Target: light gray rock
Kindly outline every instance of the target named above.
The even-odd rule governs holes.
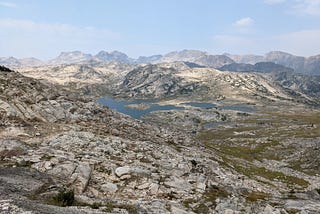
[[[92,170],[90,166],[87,164],[82,164],[78,166],[72,175],[70,179],[72,181],[72,185],[75,187],[75,191],[81,193],[83,193],[85,190],[87,186],[90,179],[91,174]]]
[[[182,209],[175,206],[171,206],[171,212],[175,214],[187,214],[191,212],[188,212]]]
[[[230,209],[226,209],[224,212],[224,214],[234,214],[234,211]]]
[[[142,177],[146,177],[150,176],[151,172],[148,170],[143,169],[135,167],[136,168],[132,168],[131,170],[132,174],[134,174]]]
[[[171,188],[175,189],[179,191],[186,191],[186,192],[190,190],[192,188],[191,184],[184,179],[174,177],[174,179],[173,180],[164,182],[164,185]]]
[[[65,178],[69,178],[75,170],[77,166],[75,163],[67,162],[65,163],[61,163],[53,167],[53,169],[48,171],[49,174],[54,175],[58,177]]]
[[[125,167],[118,167],[115,171],[116,176],[121,177],[124,175],[130,174],[131,172],[131,168],[127,166],[123,166]]]
[[[264,210],[263,213],[264,214],[274,214],[276,213],[272,211],[274,210],[272,206],[268,205],[267,205]]]
[[[156,195],[158,192],[159,188],[159,184],[153,183],[151,185],[150,183],[149,193],[152,195]]]
[[[117,185],[113,183],[108,182],[104,184],[101,186],[101,189],[105,192],[111,193],[115,193],[118,189]]]
[[[136,187],[136,188],[140,190],[147,189],[150,185],[150,183],[144,183],[140,185]]]

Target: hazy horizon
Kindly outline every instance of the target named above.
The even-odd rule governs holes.
[[[0,0],[0,34],[1,38],[0,49],[0,57],[7,57],[12,56],[17,58],[34,57],[44,60],[54,58],[62,52],[66,52],[78,50],[85,53],[95,54],[102,50],[109,52],[115,50],[123,52],[133,58],[189,49],[205,51],[211,54],[248,54],[263,55],[271,51],[281,51],[300,56],[311,56],[320,54],[320,45],[317,41],[320,36],[320,0],[260,0],[254,1],[246,0],[240,1],[234,0],[218,1],[202,0],[196,1],[188,0],[184,1],[172,0],[155,1],[139,0],[135,1],[117,0],[104,1],[100,0],[88,1],[74,0],[66,1],[58,0],[54,1],[42,0],[14,0],[10,1]]]
[[[156,55],[164,55],[173,52],[178,52],[187,50],[196,51],[201,51],[211,55],[224,55],[228,54],[235,55],[247,55],[264,56],[269,53],[272,52],[277,51],[284,52],[289,54],[293,54],[291,53],[279,50],[272,50],[263,54],[247,53],[239,53],[241,54],[235,53],[231,53],[227,52],[221,53],[211,53],[203,50],[187,49],[182,49],[180,50],[173,50],[162,54],[158,53],[156,53],[149,55],[138,55],[137,57],[133,57],[124,52],[121,51],[119,51],[125,54],[127,54],[128,57],[132,59],[137,59],[141,56],[142,57],[146,57]],[[8,58],[13,57],[19,59],[35,58],[40,60],[43,61],[49,61],[56,58],[57,57],[61,54],[64,53],[76,52],[79,51],[85,54],[89,54],[93,56],[97,54],[101,51],[105,51],[110,53],[114,51],[118,51],[120,50],[101,50],[97,52],[93,53],[85,52],[78,50],[71,50],[69,51],[62,51],[57,55],[50,58],[45,59],[32,56],[21,57],[11,56],[0,56],[1,59],[1,57]],[[316,55],[305,56],[299,55],[295,55],[301,57],[307,57],[314,56]]]

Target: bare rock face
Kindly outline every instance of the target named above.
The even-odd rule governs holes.
[[[122,86],[124,90],[128,90],[132,91],[132,96],[157,97],[170,96],[182,94],[187,94],[195,90],[198,86],[198,84],[186,81],[183,81],[182,77],[177,76],[178,72],[178,69],[174,67],[168,67],[165,63],[163,66],[159,65],[149,65],[142,67],[137,68],[129,72],[126,76]],[[177,63],[186,67],[183,63]]]
[[[86,189],[88,185],[92,171],[91,167],[89,165],[85,164],[81,164],[77,166],[70,178],[71,182],[74,187],[75,192],[79,193],[83,193]]]

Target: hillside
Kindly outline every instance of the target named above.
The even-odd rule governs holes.
[[[36,213],[115,213],[119,212],[140,213],[152,212],[169,213],[183,212],[206,213],[222,213],[234,210],[244,210],[248,213],[259,213],[270,210],[277,212],[295,209],[313,212],[318,209],[318,198],[319,178],[314,174],[319,166],[312,161],[318,157],[318,112],[307,106],[313,99],[303,94],[290,93],[291,87],[285,88],[279,83],[269,81],[275,77],[254,73],[225,72],[181,62],[139,66],[132,68],[128,65],[116,63],[104,64],[93,62],[89,64],[79,64],[44,67],[33,70],[27,67],[23,72],[40,80],[25,76],[4,67],[0,67],[0,110],[1,114],[0,129],[0,189],[0,209],[10,209],[17,213],[29,212]],[[66,79],[72,77],[73,82],[94,88],[106,82],[104,78],[109,77],[107,91],[123,98],[155,98],[159,104],[168,103],[185,106],[184,110],[174,110],[156,111],[141,120],[136,120],[98,104],[91,98],[76,90]],[[189,101],[214,102],[218,107],[204,108],[186,105]],[[58,198],[71,194],[76,197],[64,207],[59,207],[65,203]],[[245,104],[254,109],[247,112],[244,107],[232,109],[237,104]],[[117,81],[112,81],[110,74],[117,71],[124,74],[117,77]],[[207,125],[217,122],[222,124],[214,129]],[[259,120],[266,117],[271,119],[271,123]],[[301,112],[300,120],[296,120],[297,112]],[[302,156],[296,156],[297,148]],[[276,108],[280,116],[274,113]],[[309,145],[301,149],[302,144]],[[229,145],[222,144],[227,140]]]

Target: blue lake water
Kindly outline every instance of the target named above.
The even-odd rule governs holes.
[[[106,97],[101,99],[98,102],[112,109],[117,110],[117,111],[128,115],[134,118],[138,119],[145,115],[150,113],[154,111],[169,110],[183,110],[186,108],[173,105],[159,105],[154,103],[153,104],[154,100],[143,100],[123,101],[117,101],[111,98]],[[146,109],[139,109],[127,107],[127,105],[131,105],[129,104],[150,104],[150,107]]]
[[[181,110],[184,110],[185,108],[181,106],[169,105],[160,105],[156,104],[156,100],[150,99],[138,99],[130,101],[117,101],[111,98],[107,97],[106,97],[99,100],[98,103],[102,104],[108,107],[124,114],[126,114],[134,118],[138,119],[147,114],[151,113],[155,111]],[[194,107],[202,108],[205,109],[209,109],[217,107],[215,104],[202,102],[188,102],[182,104],[187,105]],[[239,106],[236,105],[232,106],[227,106],[219,107],[219,108],[228,110],[232,110],[246,112],[250,112],[254,111],[254,109],[248,106]],[[127,107],[127,106],[132,104],[146,104],[150,105],[148,108],[144,109],[139,109]]]
[[[208,109],[216,107],[216,105],[211,103],[199,102],[186,102],[188,103],[183,103],[183,104],[191,106],[200,108],[204,108]]]
[[[231,106],[225,106],[221,107],[221,109],[228,110],[239,111],[248,113],[256,111],[255,110],[254,108],[250,106],[238,105],[233,105]]]

